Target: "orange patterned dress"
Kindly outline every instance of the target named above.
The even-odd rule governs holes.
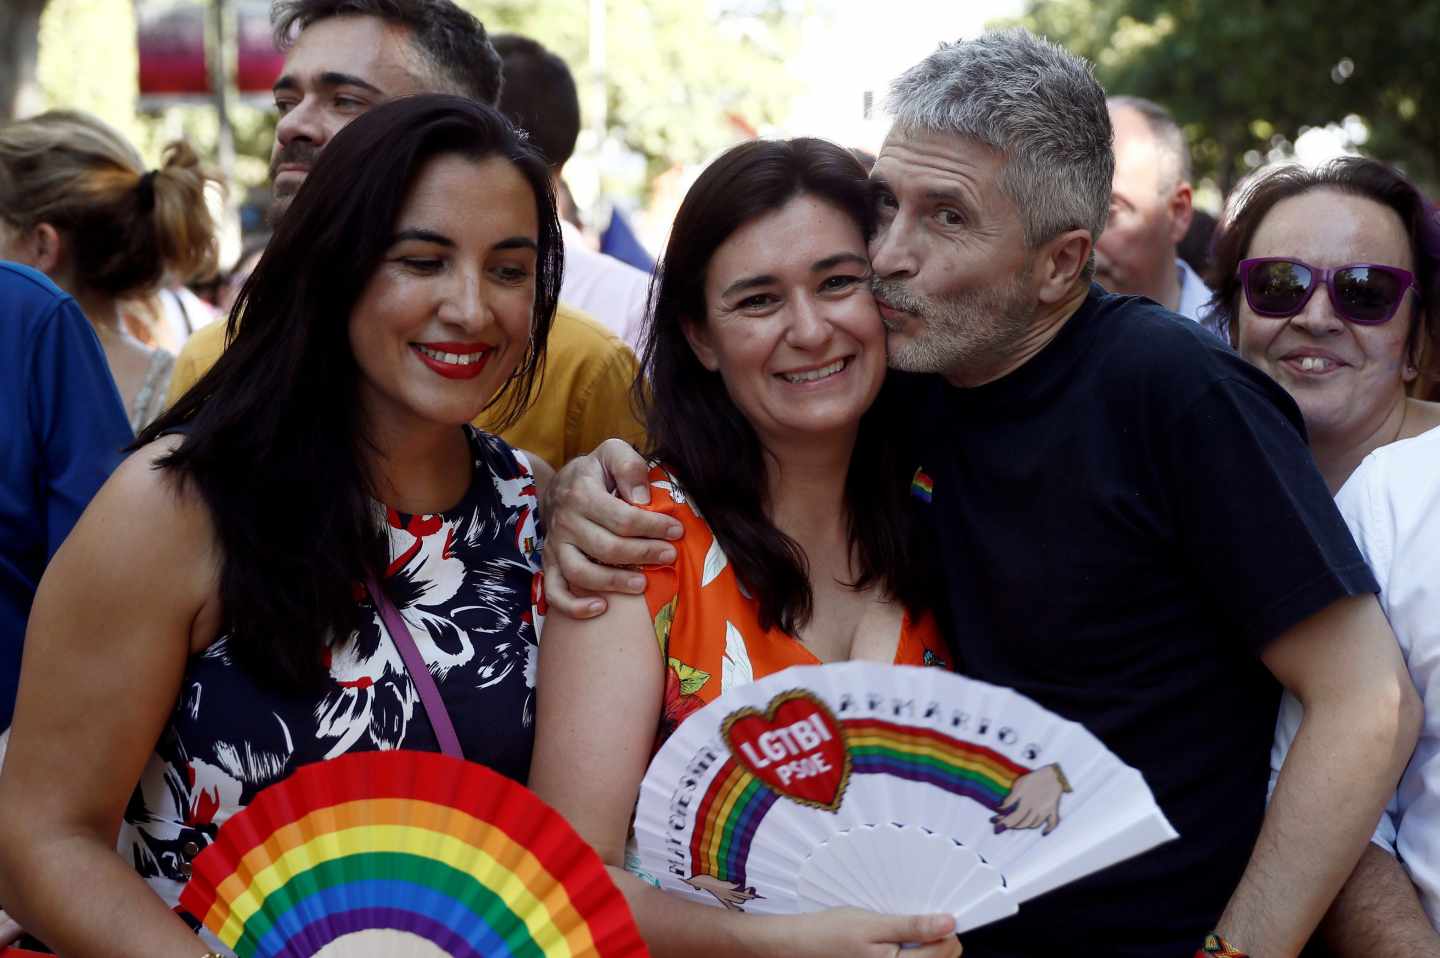
[[[650,472],[651,502],[647,509],[675,517],[684,525],[684,536],[677,544],[677,558],[674,565],[648,568],[646,597],[666,675],[663,709],[655,747],[659,748],[683,719],[727,690],[795,665],[821,663],[801,641],[775,628],[761,628],[757,603],[745,593],[711,529],[673,477],[657,466]],[[912,622],[908,613],[904,617],[894,660],[895,664],[950,667],[949,654],[933,617],[927,613]]]

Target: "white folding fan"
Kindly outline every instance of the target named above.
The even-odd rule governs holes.
[[[634,825],[640,867],[665,888],[710,904],[759,913],[795,913],[852,905],[890,913],[950,912],[962,932],[1009,915],[1024,901],[1177,837],[1142,778],[1077,723],[1061,719],[1018,693],[936,669],[854,662],[817,666],[798,666],[730,691],[686,719],[656,755],[642,784]]]

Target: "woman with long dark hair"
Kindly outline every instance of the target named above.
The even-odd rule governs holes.
[[[42,580],[32,615],[11,748],[0,782],[0,899],[26,927],[64,954],[196,958],[205,948],[171,910],[197,852],[260,790],[304,764],[362,749],[447,747],[523,781],[529,768],[536,627],[530,601],[538,551],[534,482],[524,457],[466,424],[488,406],[514,417],[528,401],[560,285],[562,246],[545,163],[494,110],[457,96],[396,99],[353,121],[323,151],[236,305],[225,355],[178,403],[138,438],[136,451],[101,491]],[[442,705],[420,702],[431,673]],[[75,903],[76,876],[83,876],[84,905]],[[417,674],[401,659],[418,649]]]
[[[722,155],[698,179],[679,210],[653,292],[642,362],[649,384],[636,387],[652,445],[651,506],[686,525],[675,565],[649,569],[645,596],[610,596],[607,612],[585,622],[554,616],[542,655],[537,749],[531,787],[562,811],[611,867],[656,955],[893,956],[899,942],[924,945],[912,953],[927,958],[958,953],[951,919],[939,916],[892,917],[851,910],[795,917],[755,917],[742,912],[756,892],[699,873],[688,880],[727,907],[712,909],[677,900],[623,870],[630,817],[650,755],[686,715],[728,689],[794,665],[861,658],[909,664],[944,664],[947,653],[928,610],[928,556],[917,545],[903,481],[884,426],[885,332],[870,290],[866,240],[872,218],[865,173],[852,154],[821,140],[746,143]],[[615,690],[624,688],[624,708],[616,708]]]

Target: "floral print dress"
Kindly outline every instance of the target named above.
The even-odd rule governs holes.
[[[304,765],[350,752],[401,748],[438,751],[437,741],[398,651],[366,595],[362,627],[329,650],[327,679],[314,695],[288,695],[263,687],[232,662],[223,636],[189,662],[176,707],[125,811],[118,850],[174,909],[192,861],[228,819],[249,804],[258,792]],[[532,606],[541,542],[535,485],[527,463],[503,441],[466,427],[473,453],[473,481],[459,505],[439,515],[408,515],[387,511],[391,556],[385,587],[410,629],[452,719],[465,756],[523,783],[527,778],[533,742],[534,683],[541,623]]]

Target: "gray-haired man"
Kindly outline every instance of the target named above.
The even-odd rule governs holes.
[[[1134,958],[1191,954],[1212,930],[1257,958],[1296,954],[1355,862],[1415,741],[1419,705],[1374,592],[1376,587],[1309,456],[1297,407],[1280,388],[1194,324],[1148,301],[1110,295],[1092,283],[1094,242],[1106,222],[1113,165],[1110,121],[1103,93],[1083,61],[1021,30],[944,46],[895,82],[890,105],[897,119],[873,170],[879,225],[870,249],[892,362],[914,413],[897,426],[913,463],[934,481],[928,509],[938,534],[952,637],[963,672],[1020,691],[1063,716],[1081,722],[1144,775],[1182,837],[1174,842],[1023,906],[1017,917],[966,936],[966,956],[1035,956],[1090,952]],[[643,484],[644,468],[611,446],[601,461],[583,462],[557,479],[547,552],[547,587],[552,609],[583,611],[566,586],[616,591],[627,575],[590,566],[582,552],[616,563],[657,561],[661,542],[616,542],[610,531],[664,538],[666,519],[627,514],[599,493],[607,465],[622,490]],[[1269,809],[1264,809],[1269,748],[1282,684],[1306,702],[1306,720]]]

